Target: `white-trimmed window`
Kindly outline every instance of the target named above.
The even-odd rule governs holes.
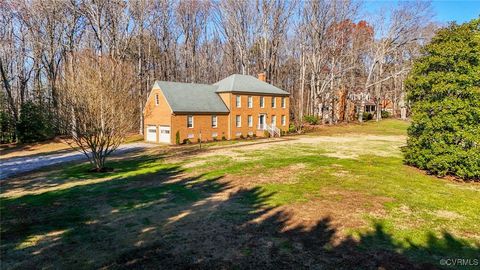
[[[276,108],[276,99],[277,98],[273,97],[271,99],[271,106],[272,108]]]
[[[253,127],[253,119],[252,115],[248,115],[248,127]]]
[[[187,128],[193,128],[194,126],[194,120],[192,115],[188,115],[187,118]]]
[[[286,97],[282,97],[281,102],[281,104],[282,108],[286,108]]]
[[[236,97],[236,106],[237,108],[241,108],[241,97],[242,96],[238,95]]]
[[[235,137],[241,137],[242,135],[242,133],[241,132],[237,132],[235,135],[237,136]]]
[[[212,121],[211,119],[212,123],[211,124],[213,128],[217,128],[218,124],[218,119],[216,115],[212,115]]]
[[[240,115],[236,115],[236,127],[241,127],[241,116]]]
[[[213,132],[212,134],[212,138],[214,138],[218,137],[218,133],[217,132]]]
[[[286,124],[286,117],[287,116],[283,115],[281,117],[281,122],[282,126],[285,126]]]
[[[159,104],[159,95],[157,94],[155,94],[155,105],[158,106]]]
[[[272,125],[275,126],[276,126],[276,116],[274,115],[272,115],[271,122]]]
[[[249,136],[253,136],[253,132],[251,131],[249,131],[248,134]]]
[[[194,134],[192,133],[191,133],[187,135],[187,138],[190,139],[194,138]]]
[[[252,96],[248,96],[248,108],[253,108],[253,97]]]
[[[264,108],[264,103],[265,99],[262,95],[260,98],[260,107],[263,108]]]

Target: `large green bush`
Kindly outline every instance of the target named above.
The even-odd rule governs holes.
[[[405,162],[440,176],[455,175],[464,179],[480,179],[480,18],[462,25],[453,25],[439,31],[430,43],[425,47],[423,56],[415,62],[414,66],[406,81],[408,97],[412,104],[412,123],[408,131],[408,141],[405,150]]]
[[[0,143],[10,143],[15,141],[15,126],[14,119],[12,115],[6,111],[0,111]]]
[[[19,142],[25,143],[43,141],[54,137],[54,130],[52,124],[52,117],[50,117],[48,112],[45,108],[30,101],[28,101],[22,105],[20,113],[20,117],[19,121],[17,125],[17,134]]]

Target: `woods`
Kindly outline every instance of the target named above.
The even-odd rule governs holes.
[[[420,49],[431,38],[435,26],[430,22],[431,10],[428,2],[401,3],[391,9],[369,15],[358,1],[289,1],[285,0],[217,1],[182,1],[162,0],[110,1],[76,0],[16,1],[7,0],[0,4],[0,30],[1,40],[0,71],[2,79],[1,104],[2,142],[18,141],[19,124],[24,103],[31,102],[52,116],[44,125],[55,129],[43,134],[65,134],[69,132],[61,128],[60,98],[65,90],[69,69],[75,69],[76,58],[87,51],[124,62],[132,69],[134,81],[132,98],[138,106],[135,132],[142,132],[142,111],[150,88],[155,80],[204,83],[213,83],[234,73],[256,75],[263,71],[266,75],[267,81],[291,93],[292,103],[291,120],[300,128],[305,116],[315,117],[321,123],[335,124],[340,122],[363,121],[363,115],[374,114],[377,120],[382,117],[382,109],[399,118],[401,109],[406,112],[405,92],[403,81]],[[370,112],[364,113],[366,106]]]

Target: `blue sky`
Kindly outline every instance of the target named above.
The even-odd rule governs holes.
[[[433,0],[432,3],[433,10],[436,14],[433,20],[442,24],[452,21],[456,21],[458,23],[462,23],[478,17],[480,14],[480,0]],[[400,1],[396,0],[365,0],[364,3],[366,8],[370,13],[384,6],[394,5]]]

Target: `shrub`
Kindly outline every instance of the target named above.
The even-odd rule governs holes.
[[[13,117],[10,113],[2,111],[0,113],[0,143],[10,143],[14,141],[15,139],[15,130],[14,119]]]
[[[188,139],[184,139],[183,142],[183,144],[191,144],[191,141]]]
[[[54,132],[50,117],[43,107],[36,104],[31,101],[28,101],[21,106],[20,116],[19,121],[17,125],[17,130],[18,140],[23,143],[36,142],[45,140],[50,139],[54,137]]]
[[[311,115],[308,115],[304,116],[304,121],[305,121],[310,124],[313,125],[314,125],[318,124],[319,120],[320,119],[316,116]]]
[[[363,121],[365,121],[372,120],[373,118],[373,114],[368,112],[363,112]]]
[[[389,118],[390,117],[390,113],[387,111],[381,111],[381,117],[384,118]]]
[[[242,135],[240,135],[240,139],[244,139],[246,138]]]
[[[256,133],[253,133],[252,138],[256,139],[255,138],[257,137]]]
[[[268,137],[270,137],[270,133],[269,132],[265,130],[264,133],[264,137],[270,138]]]
[[[177,131],[175,137],[176,144],[179,145],[180,143],[180,133],[181,132]]]
[[[225,141],[226,139],[226,137],[224,136],[222,136],[222,141]]]
[[[412,106],[412,123],[408,130],[408,140],[404,151],[406,163],[426,170],[439,176],[454,175],[464,179],[480,179],[480,67],[480,18],[461,25],[452,25],[437,32],[431,43],[424,48],[423,56],[416,61],[405,83],[408,94],[408,98]]]
[[[297,126],[296,128],[295,124],[291,123],[288,130],[289,133],[293,133],[297,131]]]

